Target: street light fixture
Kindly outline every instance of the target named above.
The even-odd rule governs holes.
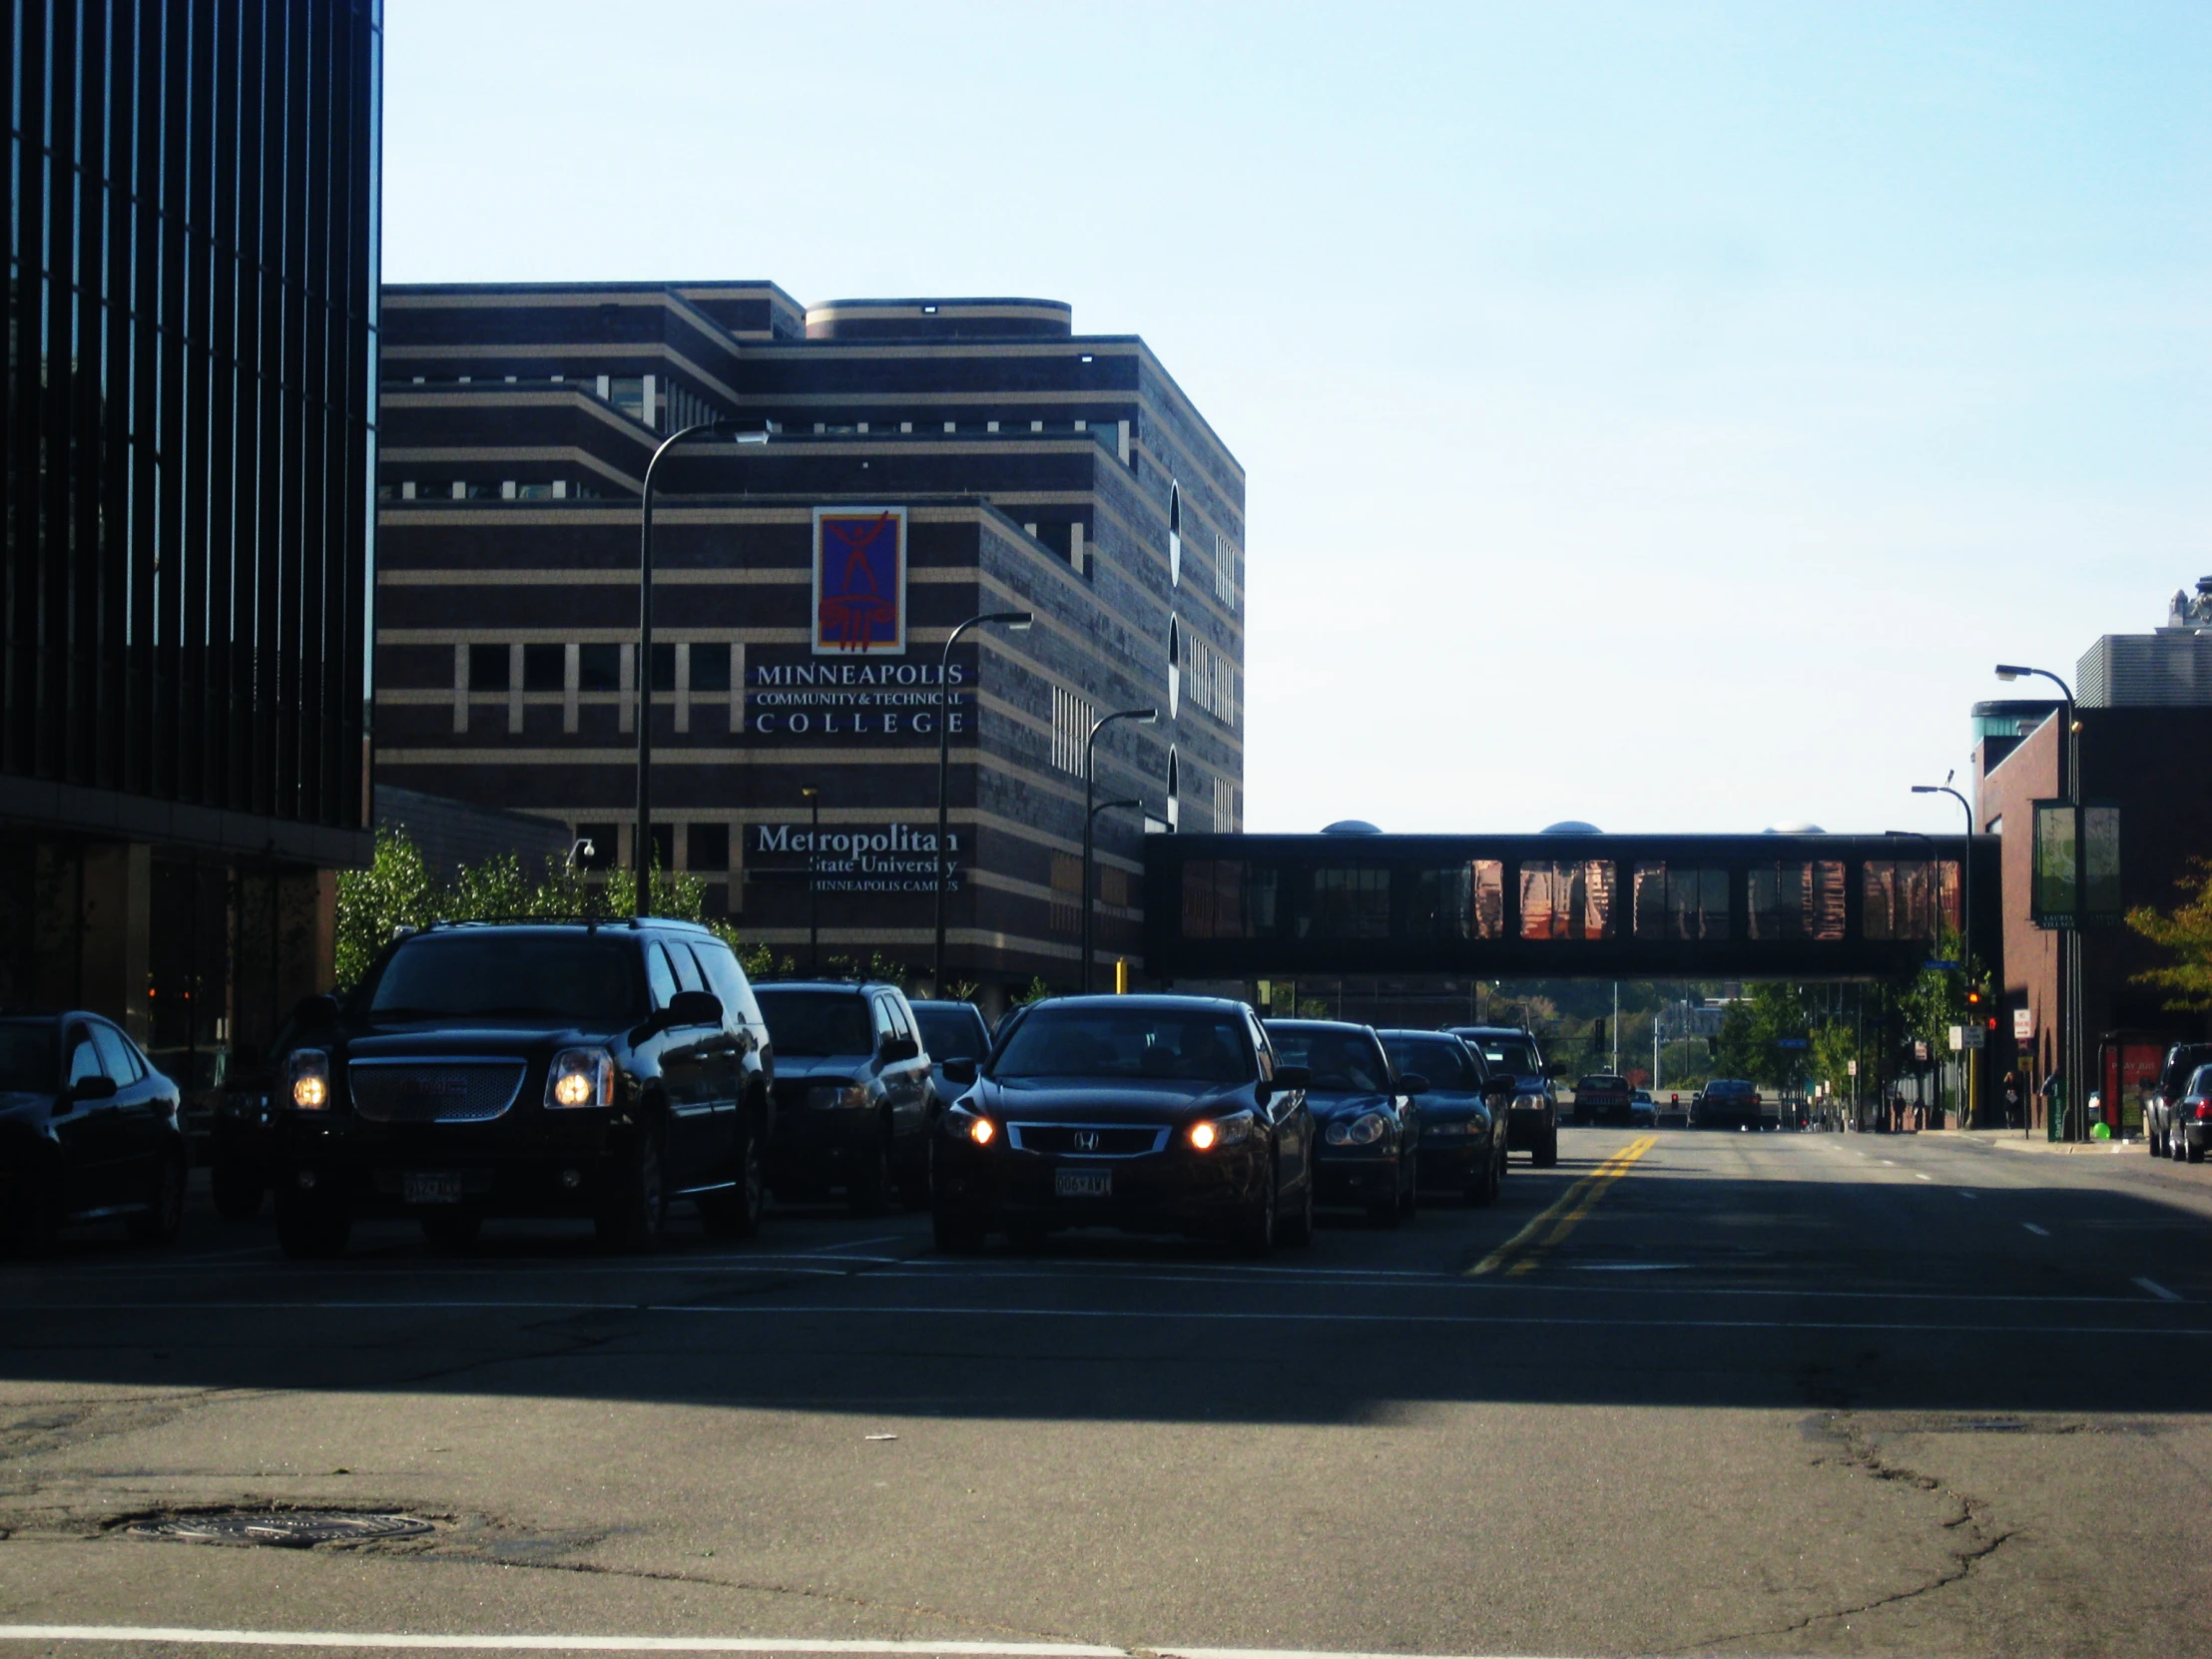
[[[2086,1078],[2079,1052],[2082,1020],[2080,947],[2077,928],[2067,927],[2058,931],[2057,945],[2060,985],[2058,1032],[2059,1067],[2069,1127],[2080,1120],[2079,1110],[2086,1102]],[[2057,793],[2061,801],[2077,800],[2079,768],[2078,739],[2074,691],[2065,679],[2052,672],[2026,665],[1999,664],[1993,669],[1997,679],[2008,682],[2035,676],[2052,682],[2061,692]]]
[[[934,855],[934,946],[932,962],[932,991],[940,999],[945,995],[946,890],[947,880],[946,847],[948,836],[948,755],[949,751],[948,692],[949,656],[954,643],[967,629],[987,625],[1003,626],[1012,631],[1027,631],[1035,619],[1031,611],[1010,610],[978,614],[957,625],[946,637],[941,654],[937,704],[937,721],[940,738],[937,777],[937,818]]]
[[[1143,725],[1155,725],[1158,721],[1157,709],[1146,707],[1112,712],[1094,721],[1086,737],[1084,756],[1085,804],[1082,867],[1081,961],[1078,987],[1083,994],[1090,993],[1092,973],[1094,828],[1097,809],[1095,802],[1095,744],[1100,733],[1113,722],[1128,720]]]
[[[647,464],[641,489],[641,538],[639,592],[639,627],[636,665],[637,781],[634,914],[641,917],[651,914],[652,888],[651,780],[652,639],[653,529],[653,490],[656,470],[664,456],[679,443],[703,435],[731,435],[741,443],[766,443],[774,427],[759,429],[732,419],[717,419],[682,427],[660,443]]]

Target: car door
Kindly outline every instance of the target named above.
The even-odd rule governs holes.
[[[885,998],[892,1023],[892,1037],[912,1043],[915,1055],[893,1068],[898,1080],[893,1096],[894,1125],[896,1136],[920,1138],[927,1128],[933,1087],[931,1061],[919,1027],[902,995],[893,994]]]
[[[680,1188],[697,1183],[712,1134],[712,1105],[704,1078],[703,1031],[697,1026],[665,1025],[650,1041],[660,1075],[669,1118],[664,1158],[669,1185]],[[663,1019],[678,990],[699,988],[697,967],[685,953],[693,983],[686,984],[662,941],[656,937],[646,943],[647,969],[657,1011]]]
[[[75,1092],[80,1082],[108,1077],[88,1021],[71,1019],[63,1032],[61,1078],[52,1121],[63,1158],[64,1207],[70,1213],[106,1208],[119,1202],[116,1164],[118,1155],[113,1099],[103,1096],[77,1098]]]
[[[110,1132],[114,1150],[117,1202],[137,1201],[153,1191],[154,1165],[166,1145],[168,1092],[122,1032],[103,1020],[94,1019],[87,1022],[105,1072],[118,1088],[111,1106]]]
[[[742,1005],[734,1005],[724,989],[724,979],[713,970],[712,947],[701,942],[670,939],[666,942],[684,988],[695,988],[683,976],[686,965],[694,963],[700,986],[723,1002],[723,1018],[720,1026],[702,1029],[699,1045],[702,1091],[708,1110],[702,1153],[710,1170],[722,1173],[712,1179],[726,1179],[737,1145],[737,1118],[742,1090],[742,1058],[749,1041]]]
[[[1248,1028],[1256,1057],[1259,1079],[1271,1086],[1263,1113],[1274,1128],[1277,1149],[1279,1191],[1293,1189],[1302,1178],[1311,1178],[1312,1119],[1305,1107],[1303,1092],[1274,1090],[1273,1085],[1277,1059],[1262,1026],[1248,1018]]]

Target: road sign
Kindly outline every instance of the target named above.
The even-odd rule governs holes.
[[[1948,959],[1932,958],[1924,961],[1924,968],[1928,970],[1944,971],[1955,970],[1959,965],[1956,960]]]
[[[1805,1050],[1809,1048],[1809,1039],[1801,1037],[1785,1037],[1776,1039],[1775,1044],[1777,1048],[1788,1050]]]
[[[1855,1079],[1859,1074],[1859,1062],[1855,1059],[1847,1061],[1847,1075]]]
[[[2034,1035],[2034,1014],[2032,1008],[2022,1007],[2012,1010],[2012,1033],[2015,1041],[2030,1041]]]
[[[1986,1029],[1980,1022],[1963,1027],[1964,1047],[1969,1050],[1985,1050],[1987,1033]]]
[[[1947,1028],[1948,1049],[1953,1052],[1961,1052],[1966,1045],[1965,1027],[1953,1025]]]
[[[1916,1039],[1914,1046],[1916,1060],[1925,1062],[1929,1057],[1929,1045],[1926,1040]]]

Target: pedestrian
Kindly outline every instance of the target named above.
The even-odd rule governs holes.
[[[2018,1117],[2021,1105],[2021,1096],[2018,1078],[2014,1072],[2008,1070],[2002,1081],[2001,1096],[2004,1114],[2004,1128],[2020,1127]]]

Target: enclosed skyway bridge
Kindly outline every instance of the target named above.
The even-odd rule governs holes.
[[[1970,896],[1973,955],[1990,964],[2000,959],[1999,847],[1994,835],[1966,835],[1782,833],[1745,834],[1544,833],[1509,835],[1313,834],[1305,835],[1156,834],[1145,839],[1145,972],[1162,981],[1382,974],[1525,978],[1868,980],[1911,974],[1937,956],[1938,928],[1961,930]]]

